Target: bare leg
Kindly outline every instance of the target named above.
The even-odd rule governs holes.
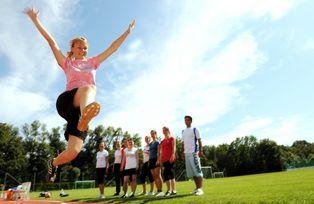
[[[145,181],[142,185],[143,189],[143,193],[146,193],[146,185]]]
[[[193,177],[195,184],[197,189],[202,188],[203,178],[201,177]]]
[[[123,189],[125,195],[127,193],[129,178],[129,176],[124,176]]]
[[[161,191],[162,189],[162,180],[161,176],[160,167],[157,167],[153,169],[152,168],[151,172],[154,178],[155,183],[157,190],[157,191]]]
[[[89,104],[95,101],[96,93],[96,86],[92,85],[88,85],[90,86],[79,87],[77,91],[74,98],[74,102],[73,102],[75,107],[80,107],[81,113],[82,113],[85,107]]]
[[[166,180],[165,183],[166,183],[167,191],[170,192],[170,180]]]
[[[83,140],[75,136],[71,135],[69,137],[68,144],[67,148],[60,154],[55,158],[53,162],[53,166],[58,166],[62,164],[67,163],[71,161],[76,158],[76,157],[81,150],[83,145]]]
[[[176,192],[176,183],[175,179],[171,179],[170,182],[171,186],[171,190],[172,192]]]
[[[150,192],[153,192],[154,190],[154,182],[151,182],[150,185]]]
[[[132,179],[131,186],[132,193],[135,193],[137,185],[137,179],[136,181],[137,177],[136,175],[132,175]]]
[[[104,195],[104,184],[99,184],[99,190],[101,195]]]

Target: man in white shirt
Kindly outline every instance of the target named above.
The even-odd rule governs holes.
[[[198,196],[204,194],[203,189],[202,191],[203,175],[201,168],[200,157],[202,157],[203,156],[201,139],[200,136],[199,132],[196,128],[192,128],[191,125],[192,121],[192,117],[190,116],[185,116],[185,123],[187,128],[182,131],[182,154],[181,152],[182,159],[185,159],[186,171],[188,179],[189,178],[193,177],[196,187],[196,189],[192,193]]]
[[[108,173],[109,161],[108,157],[109,155],[108,151],[104,149],[105,147],[105,143],[103,142],[102,141],[99,145],[99,150],[96,155],[96,181],[99,187],[100,194],[99,198],[102,199],[104,199],[105,198],[104,193],[104,183],[105,173]]]

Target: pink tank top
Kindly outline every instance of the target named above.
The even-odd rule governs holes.
[[[95,74],[96,76],[96,70],[99,66],[100,64],[97,57],[92,57],[80,60],[73,60],[67,57],[63,66],[62,67],[65,73],[67,81],[66,85],[66,89],[67,91],[84,86],[91,85],[96,85]]]

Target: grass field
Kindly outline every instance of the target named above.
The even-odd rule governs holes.
[[[274,173],[263,174],[244,176],[204,180],[204,190],[205,194],[202,196],[196,196],[189,194],[194,188],[194,184],[192,181],[180,182],[177,183],[177,189],[178,195],[174,197],[170,197],[160,198],[144,196],[137,196],[133,199],[120,200],[119,197],[113,197],[114,187],[106,188],[105,191],[106,198],[103,200],[98,200],[98,189],[66,190],[70,195],[64,198],[59,197],[59,191],[52,191],[52,197],[48,200],[73,201],[78,201],[84,203],[93,203],[97,202],[102,203],[162,203],[171,202],[171,204],[180,203],[180,204],[187,203],[314,203],[314,168],[298,170]],[[39,192],[31,192],[31,199],[38,199]],[[137,193],[142,191],[141,184],[137,189]]]

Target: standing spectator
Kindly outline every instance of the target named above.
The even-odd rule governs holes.
[[[164,194],[162,191],[162,183],[161,170],[159,160],[159,143],[157,140],[157,134],[155,130],[151,130],[150,135],[151,133],[152,141],[149,145],[150,152],[149,157],[149,167],[153,176],[157,190],[156,197],[164,196]]]
[[[193,129],[191,126],[192,121],[192,117],[190,116],[185,116],[185,121],[186,127],[187,128],[182,131],[182,157],[183,160],[185,157],[185,161],[187,176],[189,178],[193,177],[196,187],[196,188],[193,192],[195,195],[200,196],[198,195],[203,195],[204,193],[202,189],[203,179],[203,174],[201,168],[200,157],[202,157],[203,156],[201,139],[200,136],[199,131],[194,127]]]
[[[163,165],[164,169],[163,173],[164,179],[165,183],[166,181],[167,190],[165,194],[165,196],[176,195],[176,185],[175,176],[174,165],[176,158],[176,142],[175,138],[171,135],[168,127],[163,127],[163,131],[164,137],[160,144],[160,163]]]
[[[134,145],[133,139],[129,138],[127,141],[127,148],[125,148],[124,153],[122,159],[122,163],[121,167],[122,169],[124,165],[124,172],[123,189],[124,193],[121,197],[121,199],[123,199],[127,197],[127,192],[129,181],[130,181],[131,190],[132,192],[129,198],[134,198],[135,193],[137,185],[137,173],[139,162],[138,150]],[[131,177],[131,182],[130,180]]]
[[[123,151],[121,147],[121,143],[120,141],[116,141],[115,143],[115,147],[116,149],[114,155],[114,164],[113,169],[115,180],[116,187],[116,191],[114,195],[114,196],[118,196],[120,192],[121,188],[121,180],[122,176],[120,171],[122,158],[122,151]]]
[[[109,161],[109,154],[107,150],[105,150],[105,143],[103,142],[102,141],[99,145],[99,150],[96,155],[96,181],[99,187],[100,194],[99,198],[102,199],[106,198],[105,197],[104,192],[104,183],[105,173],[108,173]]]
[[[154,181],[153,177],[149,168],[149,148],[150,140],[151,140],[150,136],[145,136],[145,142],[146,144],[143,149],[143,166],[142,164],[140,179],[143,187],[143,191],[138,195],[154,195],[154,191],[153,193],[154,187]],[[150,183],[150,192],[147,193],[146,190],[146,178],[148,178]]]

